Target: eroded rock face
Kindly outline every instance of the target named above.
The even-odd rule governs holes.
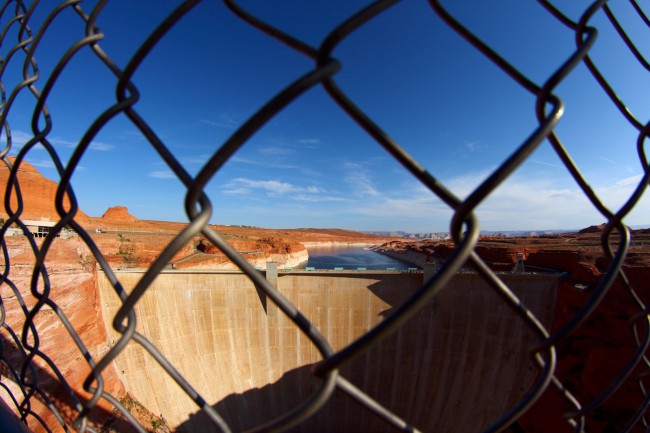
[[[49,299],[55,302],[61,312],[70,322],[94,359],[98,359],[109,350],[106,329],[98,325],[102,319],[97,290],[97,277],[94,265],[85,266],[79,254],[85,249],[82,243],[75,239],[57,239],[47,260],[47,266],[50,283]],[[75,392],[87,399],[92,395],[83,390],[83,383],[91,371],[89,365],[84,359],[57,314],[48,305],[44,305],[34,319],[39,339],[39,350],[54,362]],[[11,281],[29,309],[36,305],[37,298],[30,290],[34,257],[24,237],[6,238],[10,255]],[[42,357],[37,356],[34,362],[38,367],[39,384],[47,390],[68,423],[72,423],[75,415],[71,400],[63,390],[55,374]],[[25,315],[18,302],[18,298],[10,295],[10,287],[3,285],[2,292],[7,314],[7,323],[15,330],[22,331]],[[120,398],[126,391],[112,364],[104,371],[105,391]],[[97,424],[102,425],[110,419],[112,408],[103,401],[90,418]],[[50,427],[58,424],[51,411],[43,410],[39,413]],[[5,350],[16,351],[16,345],[3,333],[3,345]],[[37,423],[29,423],[33,431],[44,431]],[[40,280],[37,293],[43,293],[44,287]],[[14,360],[19,361],[21,357],[15,352]]]
[[[103,220],[121,223],[130,223],[138,221],[138,219],[130,214],[129,213],[127,207],[123,206],[113,206],[108,209],[101,217]]]
[[[24,161],[20,164],[17,175],[17,178],[21,193],[22,201],[24,208],[20,216],[22,220],[39,220],[43,218],[53,221],[58,221],[60,218],[54,204],[55,200],[56,191],[58,187],[57,183],[44,177],[30,164]],[[0,166],[0,190],[4,196],[7,190],[7,186],[9,179],[9,170],[3,162]],[[18,210],[18,205],[16,191],[12,187],[11,192],[11,208],[14,212]],[[78,210],[74,219],[80,223],[89,221],[88,216],[80,210]],[[3,205],[0,211],[0,217],[7,219],[9,215]],[[70,205],[66,195],[64,201],[64,205],[68,210]],[[8,157],[9,161],[13,163],[13,158]]]
[[[266,238],[258,241],[230,240],[229,242],[252,266],[265,268],[267,262],[275,262],[281,267],[295,267],[308,260],[308,253],[304,246],[298,243],[291,243],[273,238]],[[221,250],[206,240],[200,238],[196,250],[212,257],[200,256],[194,257],[174,263],[174,267],[178,269],[187,269],[191,268],[202,269],[224,269],[237,270],[236,265],[229,261]]]
[[[223,254],[220,249],[202,239],[201,239],[197,245],[197,250],[201,252],[206,254],[221,255]]]
[[[43,388],[69,426],[78,414],[73,402],[59,380],[56,373],[50,366],[49,362],[55,365],[82,402],[87,401],[93,395],[83,390],[83,384],[91,372],[91,368],[65,326],[60,316],[65,316],[80,338],[85,348],[96,362],[111,348],[102,316],[97,283],[96,263],[83,242],[76,238],[67,239],[57,238],[46,256],[46,263],[49,280],[47,300],[53,302],[58,308],[58,313],[48,304],[42,306],[34,318],[38,339],[38,351],[45,356],[36,356],[33,363],[36,367],[39,387]],[[41,278],[33,294],[31,289],[34,254],[25,237],[7,237],[6,241],[11,268],[10,280],[16,292],[6,282],[0,288],[6,314],[6,324],[21,336],[26,316],[18,300],[23,300],[28,310],[32,310],[36,305],[39,297],[44,295],[46,289]],[[103,398],[89,415],[89,423],[105,432],[127,433],[135,431],[125,419],[113,411],[113,407]],[[104,391],[125,403],[133,402],[134,407],[139,406],[129,395],[113,362],[102,372]],[[34,410],[53,432],[63,432],[53,413],[45,407],[43,398],[31,399]],[[19,371],[24,360],[10,334],[4,332],[0,334],[4,355],[8,356]],[[164,425],[157,416],[140,409],[136,418],[146,426],[153,420],[161,427],[154,431],[165,432]],[[21,396],[20,389],[12,376],[3,371],[2,383],[9,386],[15,396]],[[36,433],[47,431],[33,417],[29,417],[29,428]],[[30,331],[27,335],[31,345],[36,343]],[[44,239],[37,239],[37,246],[41,247]],[[3,257],[0,266],[6,265]]]

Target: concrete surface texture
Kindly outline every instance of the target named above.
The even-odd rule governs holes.
[[[476,274],[458,274],[441,293],[395,334],[340,370],[345,377],[368,394],[422,431],[468,432],[481,430],[513,406],[530,388],[538,371],[529,360],[529,349],[540,341]],[[148,337],[206,400],[216,408],[236,432],[248,429],[286,412],[309,397],[320,382],[311,376],[310,367],[321,359],[317,350],[275,305],[261,296],[246,276],[240,273],[190,272],[163,272],[137,305],[138,331]],[[338,273],[291,273],[278,276],[278,288],[322,333],[337,351],[378,323],[423,283],[421,273],[360,272]],[[133,341],[115,362],[129,391],[155,414],[161,414],[170,425],[184,431],[215,431],[209,421],[148,353]],[[294,431],[313,432],[393,431],[393,429],[339,390],[335,392],[325,407]],[[533,275],[505,275],[505,281],[545,324],[551,323],[557,277]],[[121,302],[101,272],[99,282],[104,318],[113,343],[118,337],[109,325]],[[143,276],[140,272],[119,272],[118,277],[128,291]]]

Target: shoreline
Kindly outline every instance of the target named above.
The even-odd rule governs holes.
[[[368,247],[375,246],[381,244],[370,242],[352,242],[330,241],[325,241],[323,242],[299,242],[307,249],[311,248],[330,247]]]
[[[390,250],[382,249],[373,249],[372,251],[401,261],[407,263],[409,263],[419,268],[423,269],[426,264],[426,258],[421,254],[413,252],[398,252]]]

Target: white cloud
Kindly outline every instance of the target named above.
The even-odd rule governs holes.
[[[301,139],[297,139],[296,142],[302,144],[320,144],[320,139],[314,138],[303,138]]]
[[[267,147],[263,147],[259,148],[259,152],[264,155],[281,156],[290,155],[295,153],[295,150],[284,146],[271,146]]]
[[[465,145],[468,150],[472,152],[477,151],[475,150],[483,149],[487,148],[487,146],[483,144],[484,143],[480,140],[476,141],[466,142]]]
[[[12,144],[15,145],[22,146],[32,138],[33,138],[33,134],[18,130],[11,131]],[[0,142],[5,143],[7,142],[5,131],[3,130],[2,136],[0,138]]]
[[[559,164],[557,164],[549,163],[532,159],[529,159],[530,162],[542,165],[554,167],[559,168],[563,168],[563,166]]]
[[[10,154],[15,156],[22,148],[27,142],[33,138],[33,134],[19,130],[11,130],[11,140],[12,146]],[[6,147],[7,141],[4,129],[0,137],[0,142]],[[33,146],[29,151],[42,150],[46,150],[40,143]]]
[[[33,134],[23,131],[17,130],[12,132],[12,144],[21,148],[26,143],[33,138]],[[48,142],[55,146],[70,148],[75,148],[78,144],[78,142],[68,140],[58,136],[50,137],[46,137]],[[107,143],[92,141],[88,147],[90,150],[105,151],[115,149],[115,146]],[[39,143],[31,149],[33,150],[40,149],[44,149]],[[0,138],[0,143],[6,143],[6,138],[4,134]]]
[[[35,167],[40,168],[54,169],[55,165],[52,160],[48,159],[36,160],[29,159],[25,159],[25,161]]]
[[[375,187],[371,177],[366,168],[361,164],[350,162],[344,163],[344,167],[347,172],[345,180],[352,188],[355,194],[356,195],[369,196],[378,196],[380,193]]]
[[[201,155],[184,157],[180,158],[181,162],[188,165],[201,165],[205,164],[209,159],[211,155],[203,154]]]
[[[636,175],[619,180],[614,183],[614,187],[622,187],[630,185],[634,185],[634,186],[638,185],[639,181],[642,179],[643,175]]]
[[[283,198],[266,204],[269,211],[295,218],[304,216],[297,209],[315,213],[317,218],[330,218],[334,221],[375,221],[378,226],[417,231],[447,231],[454,211],[426,187],[414,179],[391,186],[389,190],[379,190],[373,187],[368,171],[358,170],[363,165],[356,163],[348,163],[347,168],[360,175],[346,179],[356,186],[355,194],[333,193],[320,186],[301,186],[275,179],[258,180],[243,178],[234,179],[224,186],[224,192],[233,195],[248,195],[260,198],[265,196]],[[480,230],[551,229],[578,229],[604,222],[605,219],[589,201],[579,187],[567,176],[543,177],[526,172],[517,172],[484,199],[475,210]],[[604,185],[594,186],[594,190],[605,204],[615,211],[629,198],[641,177],[633,176]],[[454,177],[443,182],[453,193],[462,198],[466,197],[488,177],[491,171],[487,170]],[[627,225],[650,224],[650,193],[624,221]],[[361,194],[357,192],[369,188],[375,193]],[[318,201],[324,206],[314,206]]]
[[[316,195],[298,194],[292,197],[292,199],[297,201],[304,202],[350,202],[351,200],[341,197],[334,196],[328,195]]]
[[[116,147],[113,145],[100,142],[91,142],[89,146],[90,151],[91,150],[102,151],[106,151],[114,149]]]
[[[59,137],[50,138],[47,139],[54,145],[70,148],[76,148],[80,142],[67,140]],[[102,142],[92,141],[88,146],[88,150],[99,151],[108,151],[114,149],[116,146]]]
[[[169,170],[156,170],[158,171],[153,171],[149,172],[148,176],[153,178],[162,179],[174,179],[178,177],[171,171]]]
[[[517,174],[507,180],[481,202],[475,210],[481,229],[497,230],[520,229],[577,229],[602,222],[606,220],[589,201],[576,184],[559,184],[556,179],[540,178]],[[361,215],[381,219],[391,220],[393,225],[404,224],[394,229],[406,229],[415,224],[420,227],[429,227],[433,230],[446,230],[454,211],[422,184],[414,181],[408,185],[402,185],[389,191],[367,196],[354,204],[340,209],[341,214]],[[594,189],[603,202],[615,211],[627,200],[638,183],[640,175],[618,180],[612,184]],[[453,193],[462,198],[466,197],[490,174],[489,170],[455,177],[444,183]],[[650,224],[650,197],[640,202],[626,220],[627,224]]]
[[[221,113],[217,118],[217,120],[204,119],[200,119],[199,122],[212,126],[229,129],[234,129],[238,126],[239,122],[237,122],[231,114],[227,113]]]
[[[631,173],[635,172],[634,168],[628,165],[626,165],[622,164],[617,161],[601,156],[599,156],[599,159],[613,165],[624,169]]]
[[[258,160],[254,159],[240,157],[235,155],[229,159],[229,162],[236,163],[266,167],[278,169],[299,169],[304,172],[304,169],[300,167],[295,165],[287,164],[269,159]]]
[[[47,137],[47,140],[54,145],[57,145],[65,147],[72,148],[76,147],[78,143],[64,139],[60,137]]]
[[[231,181],[232,184],[239,185],[240,187],[252,189],[260,189],[265,191],[271,194],[279,195],[284,194],[296,189],[296,187],[289,183],[275,180],[264,180],[262,181],[243,178],[236,178]]]
[[[326,190],[318,186],[297,186],[288,182],[284,182],[276,180],[256,180],[244,178],[236,178],[224,185],[224,193],[231,195],[248,195],[260,191],[269,197],[284,197],[292,200],[306,202],[347,201],[349,200],[335,195],[328,194]]]

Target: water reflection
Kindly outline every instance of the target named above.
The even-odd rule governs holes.
[[[346,270],[350,269],[365,268],[369,270],[384,270],[388,268],[393,268],[397,270],[403,270],[414,267],[414,265],[371,251],[366,248],[359,246],[329,246],[325,247],[316,247],[308,248],[309,258],[306,266],[318,269],[332,269],[341,268]]]

